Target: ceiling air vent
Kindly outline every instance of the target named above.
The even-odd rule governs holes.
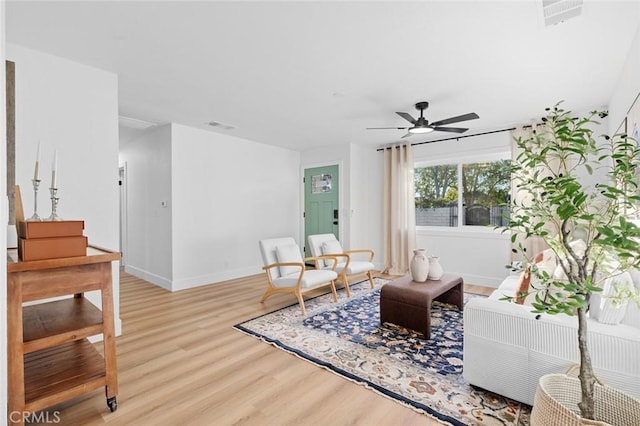
[[[214,121],[209,121],[211,122],[205,123],[209,126],[214,127],[220,129],[226,130],[230,130],[234,129],[234,127],[230,125],[229,125]]]
[[[548,26],[554,25],[565,21],[568,19],[579,16],[582,12],[583,0],[542,0],[543,10],[545,25]]]

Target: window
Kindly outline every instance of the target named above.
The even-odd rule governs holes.
[[[511,182],[509,170],[510,160],[499,160],[490,162],[458,164],[446,164],[415,168],[416,226],[435,226],[456,227],[460,224],[478,226],[503,226],[508,218]],[[463,211],[461,216],[458,211]]]
[[[415,179],[416,201],[416,225],[421,226],[457,226],[458,214],[458,166],[455,164],[446,164],[427,167],[416,168],[414,172]]]

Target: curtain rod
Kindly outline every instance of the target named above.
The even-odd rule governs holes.
[[[409,145],[413,146],[450,140],[459,140],[457,139],[472,137],[484,135],[508,131],[512,131],[516,129],[516,127],[511,127],[513,128],[509,128],[484,132],[471,135],[466,135],[453,137],[421,142],[412,143]],[[402,145],[395,145],[377,149],[377,151],[383,151],[387,149],[396,148]],[[525,127],[531,127],[530,125],[528,126],[522,126]]]

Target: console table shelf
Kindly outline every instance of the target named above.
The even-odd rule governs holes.
[[[102,313],[98,308],[83,297],[67,299],[23,307],[23,331],[24,353],[28,353],[67,342],[91,336],[102,333],[103,326]]]
[[[8,406],[10,424],[22,424],[23,417],[11,413],[35,412],[104,386],[109,409],[114,412],[117,407],[116,396],[118,392],[117,381],[111,262],[119,260],[121,254],[94,247],[88,247],[86,256],[22,262],[18,260],[16,250],[7,250],[8,386],[10,390]],[[93,290],[100,291],[102,310],[84,298],[84,292]],[[103,355],[89,342],[88,337],[101,334],[103,338]],[[23,304],[29,302],[70,295],[74,297],[34,304]]]
[[[86,338],[34,352],[25,355],[25,390],[25,406],[24,411],[36,411],[96,389],[105,386],[106,373],[103,358],[91,343]]]

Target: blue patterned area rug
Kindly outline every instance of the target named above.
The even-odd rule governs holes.
[[[329,294],[305,301],[307,316],[303,317],[297,304],[233,326],[237,329],[355,382],[439,420],[444,424],[459,425],[529,425],[530,407],[489,392],[473,388],[462,379],[463,315],[456,307],[436,302],[432,305],[431,340],[425,340],[421,334],[392,324],[380,324],[379,309],[380,288],[387,280],[376,278],[375,289],[371,289],[366,281],[351,286],[352,296],[347,300],[343,290],[339,291],[339,303],[333,303]],[[466,294],[465,298],[480,296]]]

